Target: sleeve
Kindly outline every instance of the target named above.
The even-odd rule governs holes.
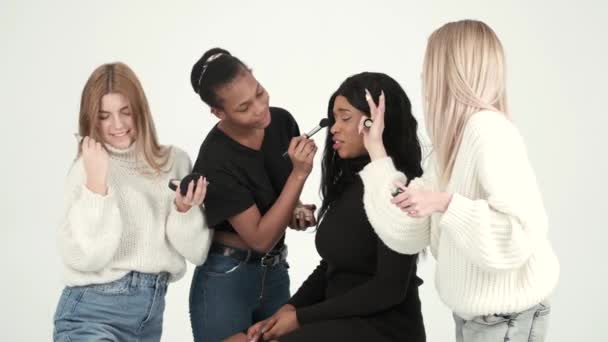
[[[102,270],[112,259],[119,246],[123,230],[123,222],[113,187],[109,186],[108,193],[104,196],[90,191],[85,185],[85,174],[82,159],[78,159],[71,168],[67,178],[65,194],[65,211],[59,228],[58,237],[59,249],[65,264],[72,269],[83,272],[94,272]]]
[[[323,259],[319,264],[288,302],[290,304],[297,308],[299,308],[315,304],[325,299],[325,292],[327,284],[327,280],[326,276],[327,272],[327,264]]]
[[[206,198],[204,202],[207,221],[211,228],[246,210],[253,205],[255,205],[255,201],[252,193],[231,171],[226,168],[210,168],[205,175],[209,182]]]
[[[412,283],[412,277],[415,277],[416,261],[417,255],[406,255],[397,253],[389,248],[378,239],[378,249],[376,273],[370,280],[340,295],[309,306],[297,308],[296,313],[300,324],[307,324],[326,320],[373,315],[391,308],[403,302],[408,292],[408,286],[418,286]]]
[[[186,212],[180,213],[177,209],[173,201],[167,218],[166,229],[166,234],[169,241],[176,250],[189,261],[196,265],[200,265],[204,263],[206,259],[212,239],[213,231],[208,228],[201,207],[193,207]],[[183,152],[177,150],[175,156],[175,173],[178,180],[184,177],[190,172],[191,164],[189,157]]]
[[[390,156],[370,162],[359,174],[362,180],[364,187],[363,201],[366,214],[376,233],[387,246],[397,252],[407,254],[416,254],[430,244],[430,237],[431,217],[412,218],[391,202],[395,182],[399,181],[405,183],[407,179],[403,173],[397,171]],[[426,173],[422,178],[412,179],[409,186],[418,188],[429,187],[426,183],[430,183],[432,172]],[[435,168],[431,162],[429,169]]]
[[[296,120],[293,117],[289,112],[285,111],[288,114],[289,118],[289,124],[288,124],[291,137],[291,138],[296,137],[301,135],[300,130]]]
[[[529,259],[540,239],[546,239],[548,228],[547,217],[538,186],[521,136],[513,124],[503,117],[488,116],[479,119],[471,129],[471,133],[463,143],[472,150],[475,156],[478,177],[485,199],[470,199],[454,193],[451,203],[439,222],[441,230],[447,232],[458,248],[469,258],[471,262],[488,271],[501,271],[519,268]]]
[[[272,110],[276,112],[280,117],[283,123],[286,132],[288,133],[287,140],[288,144],[292,137],[300,136],[300,130],[296,120],[290,112],[283,108],[273,107]]]

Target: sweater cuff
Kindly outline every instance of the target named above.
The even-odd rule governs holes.
[[[175,202],[172,202],[171,206],[170,217],[171,223],[176,226],[185,227],[191,226],[195,223],[200,222],[202,227],[203,220],[201,218],[202,216],[200,208],[192,207],[186,212],[180,212],[177,208]]]
[[[398,207],[391,202],[392,197],[391,193],[395,190],[395,182],[406,182],[406,176],[396,170],[390,157],[386,157],[370,163],[359,173],[364,185],[363,201],[366,214],[375,232],[388,247],[402,254],[414,254],[419,252],[428,245],[429,235],[429,218],[411,218]]]
[[[114,199],[114,193],[112,189],[108,186],[107,193],[108,194],[102,195],[94,192],[90,190],[84,183],[81,187],[80,205],[84,208],[96,211],[98,210],[102,210],[106,207],[108,202]]]
[[[97,239],[102,236],[118,234],[121,232],[120,221],[116,221],[120,216],[113,189],[108,186],[107,194],[103,195],[93,192],[84,185],[82,185],[81,191],[73,214],[86,223],[78,226],[81,228],[73,232],[77,236]],[[102,227],[105,229],[100,229]]]
[[[386,177],[387,173],[392,173],[397,172],[395,167],[391,158],[387,156],[387,157],[382,158],[372,161],[365,166],[359,173],[362,178],[367,179],[382,179]]]
[[[199,207],[191,207],[188,211],[183,213],[179,212],[173,202],[167,223],[166,233],[169,240],[180,254],[195,265],[202,265],[206,259],[211,241],[213,232],[207,227],[203,213]]]

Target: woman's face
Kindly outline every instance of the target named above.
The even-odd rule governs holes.
[[[126,149],[135,141],[136,131],[131,108],[129,100],[122,93],[108,93],[102,97],[100,111],[98,114],[98,127],[104,142],[118,149]]]
[[[367,154],[363,141],[363,136],[358,131],[359,122],[365,114],[354,107],[349,103],[346,97],[340,95],[335,98],[333,109],[333,114],[335,122],[330,129],[330,133],[332,134],[333,148],[342,159],[349,159],[358,157]]]
[[[236,78],[226,85],[218,89],[216,94],[219,98],[223,108],[212,108],[212,112],[222,120],[227,120],[238,126],[262,129],[267,127],[270,123],[271,119],[269,107],[269,96],[266,91],[255,78],[250,71],[244,70]]]

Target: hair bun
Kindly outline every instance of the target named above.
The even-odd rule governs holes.
[[[218,47],[207,50],[202,56],[194,65],[191,72],[191,84],[195,93],[199,94],[200,88],[200,80],[203,72],[211,57],[217,56],[210,61],[212,61],[221,55],[225,55],[232,56],[230,52],[221,48]]]

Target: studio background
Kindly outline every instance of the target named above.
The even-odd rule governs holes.
[[[93,69],[104,62],[124,61],[137,73],[147,94],[161,142],[182,147],[194,159],[204,136],[216,121],[191,88],[189,80],[191,66],[209,47],[222,46],[246,62],[271,95],[271,105],[286,107],[295,117],[304,133],[326,115],[328,97],[347,76],[363,71],[387,72],[403,86],[412,101],[414,113],[422,125],[420,77],[426,41],[431,32],[448,21],[470,18],[483,20],[496,31],[505,48],[508,68],[508,98],[513,118],[525,138],[550,218],[550,236],[561,263],[561,278],[552,299],[552,311],[548,341],[608,341],[605,294],[607,245],[606,118],[607,5],[600,1],[331,1],[103,1],[60,1],[2,0],[0,4],[0,145],[2,149],[2,192],[0,210],[3,225],[0,330],[1,341],[49,341],[52,335],[52,318],[61,290],[61,262],[54,239],[63,208],[62,197],[65,178],[76,151],[74,136],[82,87]],[[428,341],[454,341],[452,313],[440,302],[433,284],[434,259],[430,256],[420,263],[419,275],[426,283],[420,288]],[[188,292],[193,268],[190,264],[187,275],[168,289],[163,341],[191,341],[188,313]],[[318,262],[313,233],[288,232],[293,293]],[[301,198],[320,205],[319,195],[320,154]],[[314,138],[322,147],[323,133]]]

